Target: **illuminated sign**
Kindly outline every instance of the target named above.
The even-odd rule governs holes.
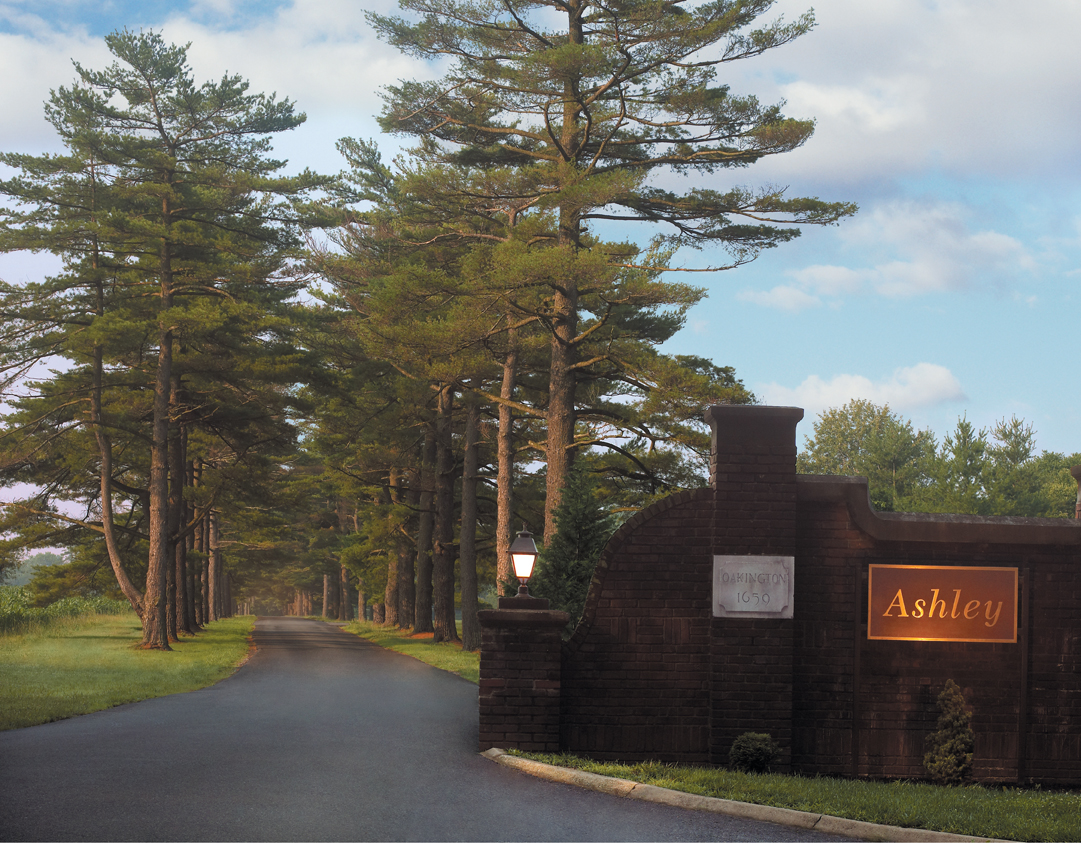
[[[1017,642],[1018,568],[877,565],[871,564],[868,577],[868,639],[976,642]]]
[[[713,578],[713,617],[770,618],[793,618],[794,558],[786,556],[744,555],[715,555]]]

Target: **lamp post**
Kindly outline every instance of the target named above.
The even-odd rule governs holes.
[[[561,709],[562,632],[569,620],[569,613],[550,609],[549,599],[531,597],[527,585],[539,552],[531,533],[523,527],[509,547],[515,574],[521,583],[517,595],[498,597],[498,609],[478,610],[481,638],[479,677],[479,749],[483,751],[494,747],[528,749],[556,752],[560,749]]]
[[[533,568],[539,553],[531,533],[523,527],[509,548],[515,573],[519,580],[520,584],[517,598],[530,597],[527,583],[532,574]]]

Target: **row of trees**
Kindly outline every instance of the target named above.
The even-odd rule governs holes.
[[[262,476],[273,471],[266,444],[296,445],[286,418],[292,402],[288,386],[301,372],[286,305],[303,283],[289,265],[300,256],[302,219],[298,201],[322,182],[310,174],[287,178],[274,175],[283,164],[267,157],[270,134],[299,124],[291,103],[251,94],[237,76],[195,86],[182,48],[167,45],[157,36],[122,32],[106,38],[117,61],[103,72],[77,66],[77,83],[53,92],[45,111],[66,148],[62,155],[0,155],[17,175],[0,183],[0,191],[18,204],[4,213],[1,248],[46,251],[63,258],[63,272],[40,283],[2,287],[2,359],[7,387],[18,391],[5,424],[3,477],[35,486],[34,496],[4,510],[5,547],[83,545],[88,531],[98,536],[95,553],[106,556],[120,589],[142,616],[145,646],[163,648],[181,632],[195,632],[194,578],[186,560],[198,545],[208,568],[210,606],[222,604],[214,593],[222,507],[226,499],[265,485]],[[62,368],[43,378],[39,370],[60,360]]]
[[[719,174],[801,146],[814,127],[717,83],[718,68],[788,42],[811,29],[812,17],[755,25],[770,2],[645,3],[637,2],[404,2],[415,19],[369,16],[380,35],[412,56],[452,61],[444,78],[388,87],[382,128],[417,142],[390,167],[371,143],[347,138],[338,145],[349,166],[340,177],[286,176],[270,153],[272,137],[304,120],[290,102],[253,94],[238,76],[196,85],[182,48],[151,33],[116,32],[105,40],[117,61],[103,72],[76,66],[78,81],[53,93],[45,110],[65,147],[62,155],[2,155],[15,175],[0,182],[11,207],[0,212],[0,250],[48,251],[64,259],[63,272],[40,283],[0,287],[0,359],[9,411],[0,434],[0,479],[29,484],[34,492],[4,508],[0,529],[8,562],[25,548],[63,546],[73,550],[71,578],[106,564],[144,622],[144,646],[161,648],[201,622],[185,610],[197,592],[195,572],[227,557],[240,596],[308,612],[326,577],[322,612],[342,612],[329,587],[347,573],[363,595],[382,595],[388,622],[456,640],[455,599],[460,590],[465,644],[476,644],[475,607],[482,584],[510,580],[506,545],[525,521],[556,548],[561,499],[576,461],[610,510],[635,510],[655,496],[703,482],[708,441],[700,415],[707,404],[753,400],[729,367],[658,351],[705,291],[667,279],[679,248],[719,245],[729,256],[707,271],[735,267],[798,235],[798,224],[831,224],[856,211],[852,204],[786,197],[781,189],[678,187],[682,176]],[[645,225],[647,246],[604,236],[613,223]]]
[[[911,422],[883,406],[864,400],[852,400],[842,407],[826,410],[815,420],[813,436],[807,437],[797,463],[799,472],[865,476],[868,480],[871,503],[878,510],[1042,517],[1074,517],[1078,489],[1069,468],[1081,464],[1081,453],[1037,452],[1033,426],[1015,417],[998,422],[989,430],[975,428],[966,418],[959,418],[955,430],[938,441],[930,430],[915,431]]]

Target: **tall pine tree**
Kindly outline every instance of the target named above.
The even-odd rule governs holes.
[[[372,14],[368,17],[383,38],[412,56],[453,62],[442,79],[389,86],[381,124],[385,131],[418,137],[416,177],[407,190],[427,203],[441,238],[489,239],[505,228],[521,229],[539,280],[549,294],[542,318],[551,335],[547,421],[546,540],[555,533],[554,515],[573,455],[582,343],[590,328],[580,325],[583,309],[605,307],[586,302],[586,293],[604,283],[588,253],[595,248],[612,267],[664,269],[673,248],[719,245],[730,255],[711,270],[736,266],[798,235],[797,224],[831,224],[857,210],[850,204],[789,197],[772,185],[755,190],[718,177],[712,187],[706,177],[799,148],[813,133],[813,121],[785,118],[780,109],[734,93],[716,77],[723,64],[753,57],[805,34],[814,25],[810,12],[791,24],[779,20],[754,29],[755,20],[772,6],[771,0],[714,0],[710,2],[661,2],[657,0],[508,0],[499,4],[470,0],[401,0],[411,19]],[[609,250],[594,242],[589,227],[600,221],[646,224],[655,246],[642,255],[631,245]],[[695,177],[684,191],[659,186],[651,177],[665,173]]]

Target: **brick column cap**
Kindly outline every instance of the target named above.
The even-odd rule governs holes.
[[[571,617],[564,611],[546,610],[512,609],[498,609],[496,610],[482,610],[477,613],[478,621],[482,627],[503,628],[535,628],[539,629],[560,628],[566,625]]]
[[[715,405],[706,409],[704,419],[711,426],[715,444],[719,441],[731,443],[767,443],[790,446],[795,444],[795,427],[804,416],[804,409],[795,407],[750,405]]]
[[[529,596],[510,596],[506,597],[499,597],[497,609],[516,610],[550,610],[550,601],[545,598],[540,598]]]

